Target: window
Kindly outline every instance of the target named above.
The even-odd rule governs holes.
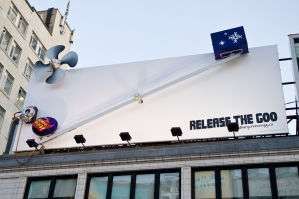
[[[90,185],[88,198],[91,199],[102,199],[100,198],[106,199],[108,179],[108,177],[92,177],[90,181]]]
[[[4,79],[3,80],[4,83],[3,88],[4,92],[8,95],[10,95],[11,90],[13,85],[14,79],[14,77],[7,71],[6,70],[3,76]]]
[[[31,49],[32,48],[36,53],[37,49],[38,40],[35,34],[32,34],[30,42]]]
[[[1,33],[0,40],[0,46],[6,53],[8,50],[8,48],[10,43],[12,39],[12,37],[9,32],[5,29],[3,29]]]
[[[76,183],[76,179],[57,179],[55,185],[53,197],[56,198],[74,198],[75,194]]]
[[[88,176],[86,198],[89,199],[132,199],[130,198],[139,199],[180,199],[180,173],[176,170],[169,170],[165,171],[145,171],[131,172],[120,174],[114,174],[94,175]]]
[[[14,44],[12,46],[9,56],[15,64],[18,64],[21,54],[22,50],[16,42],[14,42]]]
[[[46,52],[46,49],[42,46],[40,46],[38,50],[38,57],[43,61],[44,61]]]
[[[49,193],[50,188],[51,180],[42,180],[38,181],[32,181],[30,185],[30,189],[29,191],[28,198],[47,198]]]
[[[274,198],[283,199],[299,198],[299,191],[298,187],[299,183],[299,163],[286,163],[272,164],[250,165],[230,166],[211,168],[204,168],[192,169],[192,199],[214,199],[218,198],[227,199],[241,199],[245,198],[252,199],[270,199]]]
[[[24,18],[23,18],[21,14],[18,10],[14,5],[12,5],[9,10],[7,16],[20,32],[22,35],[26,35],[28,24]]]
[[[29,199],[45,199],[49,198],[58,199],[73,199],[75,195],[75,192],[77,180],[75,176],[64,176],[62,177],[53,177],[33,178],[29,178],[28,181],[24,198]]]
[[[179,180],[179,173],[162,173],[164,174],[160,174],[160,191],[159,193],[160,197],[158,198],[163,199],[179,199],[179,185],[180,181]]]
[[[16,64],[18,64],[21,54],[22,50],[19,45],[15,42],[13,42],[12,46],[11,44],[11,48],[10,48],[9,47],[12,40],[12,37],[8,31],[4,28],[1,33],[0,38],[0,47],[5,51],[12,61]],[[9,48],[10,50],[9,52]]]
[[[136,186],[135,195],[135,199],[154,199],[154,191],[155,179],[155,175],[153,174],[144,174],[142,175],[137,175],[136,178]]]
[[[18,12],[15,6],[14,6],[10,7],[10,8],[8,12],[7,16],[14,24],[16,22],[18,14]]]
[[[23,107],[26,96],[26,91],[22,88],[20,87],[17,98],[16,104],[18,108],[22,109]]]
[[[28,26],[28,24],[23,17],[20,17],[19,22],[17,26],[18,30],[24,35],[26,35]]]
[[[4,118],[6,111],[0,104],[0,130],[1,132],[2,123],[3,125]]]
[[[236,169],[234,170],[221,170],[221,179],[222,197],[225,198],[230,198],[239,199],[243,198],[242,178],[242,174],[240,169]]]
[[[28,80],[30,79],[32,74],[33,68],[33,64],[28,58],[28,60],[25,66],[23,74]]]
[[[131,176],[114,176],[113,178],[112,193],[111,198],[114,199],[130,199],[130,190],[131,180]]]
[[[42,43],[40,42],[35,33],[33,33],[31,37],[30,44],[31,47],[39,58],[43,61],[44,61],[46,52],[46,50]]]
[[[271,199],[272,197],[270,183],[269,169],[267,168],[258,168],[254,169],[248,169],[248,178],[249,190],[249,194],[250,198],[260,198],[267,199],[267,198]]]
[[[216,198],[215,183],[215,172],[213,171],[201,171],[195,173],[195,199],[214,199]]]
[[[281,168],[276,168],[276,174],[277,182],[278,194],[279,198],[287,199],[288,198],[299,198],[299,191],[298,187],[299,183],[299,168],[297,167],[279,167]]]

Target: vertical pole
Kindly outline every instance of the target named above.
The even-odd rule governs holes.
[[[215,185],[216,195],[216,199],[220,199],[222,198],[221,194],[222,196],[221,180],[221,176],[220,169],[216,169],[215,172]]]
[[[271,166],[269,169],[270,179],[271,186],[272,198],[274,199],[278,199],[278,193],[277,184],[276,180],[277,182],[276,176],[275,167]]]
[[[248,176],[248,172],[246,168],[245,167],[241,169],[242,175],[242,181],[243,193],[244,195],[243,194],[244,199],[249,199],[249,187]]]
[[[159,173],[155,173],[155,182],[154,193],[154,197],[155,199],[159,199],[160,191],[160,174]]]
[[[13,143],[14,138],[15,136],[15,132],[18,125],[20,121],[18,118],[14,118],[13,117],[12,122],[10,126],[8,138],[4,154],[9,154],[9,153],[11,150]]]

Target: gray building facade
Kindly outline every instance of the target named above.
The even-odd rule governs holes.
[[[227,198],[299,198],[299,137],[283,135],[265,135],[265,136],[213,139],[192,140],[179,142],[175,141],[126,145],[118,145],[45,150],[43,155],[33,152],[1,156],[0,161],[0,191],[1,199],[42,198],[73,198],[77,199],[114,198],[128,199],[137,198],[147,199],[152,198],[170,199]]]

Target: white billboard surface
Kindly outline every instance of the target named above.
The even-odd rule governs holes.
[[[39,108],[38,117],[51,117],[56,118],[59,124],[56,132],[52,135],[41,139],[32,132],[31,124],[22,124],[18,131],[14,149],[18,151],[29,149],[26,143],[27,139],[34,138],[38,142],[42,142],[46,148],[61,148],[77,146],[73,138],[75,134],[83,134],[86,139],[86,145],[102,145],[122,143],[119,136],[119,132],[129,132],[132,137],[132,142],[148,142],[173,140],[170,130],[173,127],[181,127],[183,134],[182,139],[190,139],[233,136],[226,128],[226,122],[239,122],[240,130],[235,135],[250,135],[284,133],[288,132],[281,82],[281,77],[276,46],[268,46],[249,49],[250,53],[228,61],[214,61],[214,54],[205,54],[155,60],[89,68],[68,70],[63,82],[56,85],[51,85],[38,81],[35,76],[31,79],[26,105],[34,105]],[[143,103],[138,102],[141,96]]]

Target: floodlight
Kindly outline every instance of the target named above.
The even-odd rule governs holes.
[[[74,138],[77,144],[82,144],[84,147],[84,142],[85,144],[86,140],[82,134],[78,135],[75,135]]]
[[[172,136],[177,137],[178,141],[180,141],[179,138],[180,135],[181,137],[183,133],[182,132],[181,128],[179,127],[172,127],[171,130]]]
[[[34,140],[36,139],[27,139],[27,141],[26,142],[29,147],[32,148],[34,147],[37,151],[39,149],[37,147],[40,145]]]
[[[130,132],[121,132],[119,135],[122,141],[127,141],[130,146],[130,142],[129,142],[132,138],[129,133]]]
[[[227,128],[229,132],[233,132],[235,138],[235,132],[238,132],[239,130],[239,126],[237,122],[233,122],[235,123],[229,123],[227,124]]]

